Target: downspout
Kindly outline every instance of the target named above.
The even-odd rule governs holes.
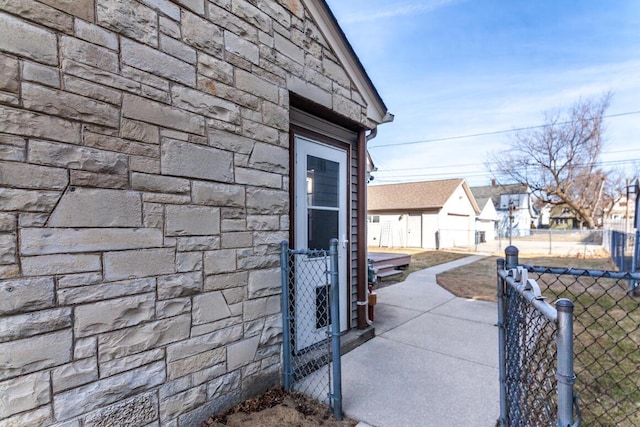
[[[358,200],[358,215],[357,219],[359,236],[358,241],[358,253],[361,254],[358,258],[357,304],[357,329],[364,329],[372,323],[368,317],[368,273],[367,250],[367,240],[366,236],[367,224],[367,201],[366,197],[367,175],[367,143],[377,136],[377,127],[374,127],[367,136],[366,130],[361,130],[358,139],[358,157],[359,161],[358,174],[358,188],[363,189]]]
[[[368,140],[372,139],[371,135],[375,136],[376,128],[374,128],[369,135],[366,135],[366,130],[362,129],[359,133],[358,138],[358,164],[357,183],[359,191],[359,196],[357,202],[357,224],[358,234],[357,247],[358,251],[357,268],[357,329],[365,329],[369,323],[367,317],[367,305],[368,301],[367,296],[368,274],[366,229],[367,225],[366,220],[367,211],[366,192],[367,180],[366,176],[367,172],[367,144]]]

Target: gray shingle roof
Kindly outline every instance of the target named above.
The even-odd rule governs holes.
[[[446,202],[453,193],[465,180],[459,178],[444,180],[407,183],[393,184],[372,186],[368,187],[368,211],[383,210],[416,210],[439,209],[443,207]]]

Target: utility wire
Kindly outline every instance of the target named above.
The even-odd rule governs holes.
[[[509,129],[510,130],[502,130],[480,133],[455,136],[416,141],[384,144],[367,147],[370,149],[375,149],[385,147],[391,147],[436,142],[460,139],[483,136],[494,135],[529,130],[538,129],[553,126],[572,123],[575,121],[567,121],[550,124],[547,124],[525,127]],[[630,115],[640,114],[640,110],[636,111],[633,111],[602,116],[602,118],[611,118]]]

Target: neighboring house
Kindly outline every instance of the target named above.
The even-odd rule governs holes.
[[[396,247],[411,247],[433,249],[470,246],[475,243],[476,217],[480,211],[464,178],[444,180],[383,185],[368,186],[368,214],[369,218],[368,241],[369,246]]]
[[[556,229],[575,229],[579,228],[579,221],[569,208],[562,206],[553,206],[549,213],[549,228]]]
[[[537,224],[538,218],[538,214],[534,207],[530,188],[525,185],[515,184],[501,185],[493,181],[491,185],[485,186],[473,187],[472,190],[476,197],[483,199],[488,197],[492,199],[498,215],[498,220],[496,224],[496,232],[503,237],[509,236],[511,226],[511,236],[525,236],[531,233],[531,228]]]
[[[489,242],[495,240],[495,234],[496,224],[499,218],[495,206],[491,197],[476,195],[475,192],[474,187],[470,187],[477,204],[481,210],[479,215],[476,218],[476,229],[478,233],[478,243]]]
[[[329,238],[340,238],[341,330],[366,327],[366,238],[367,133],[392,118],[324,0],[40,0],[0,1],[0,321],[0,425],[122,425],[197,426],[210,415],[281,381],[282,318],[279,243],[287,238],[295,248],[327,247]]]

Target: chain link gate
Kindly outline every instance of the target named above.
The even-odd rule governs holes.
[[[328,405],[337,419],[342,419],[341,365],[340,354],[340,327],[338,269],[338,240],[331,239],[329,250],[298,250],[290,249],[286,240],[281,243],[283,336],[283,382],[285,390],[290,391],[294,390],[319,400]]]
[[[578,409],[578,420],[574,425],[574,400],[573,387],[575,380],[573,368],[573,303],[567,299],[557,300],[555,308],[545,301],[536,282],[527,278],[527,269],[517,268],[517,248],[511,246],[506,249],[507,260],[498,259],[498,302],[500,397],[500,426],[521,427],[536,426],[577,426],[581,423]]]

